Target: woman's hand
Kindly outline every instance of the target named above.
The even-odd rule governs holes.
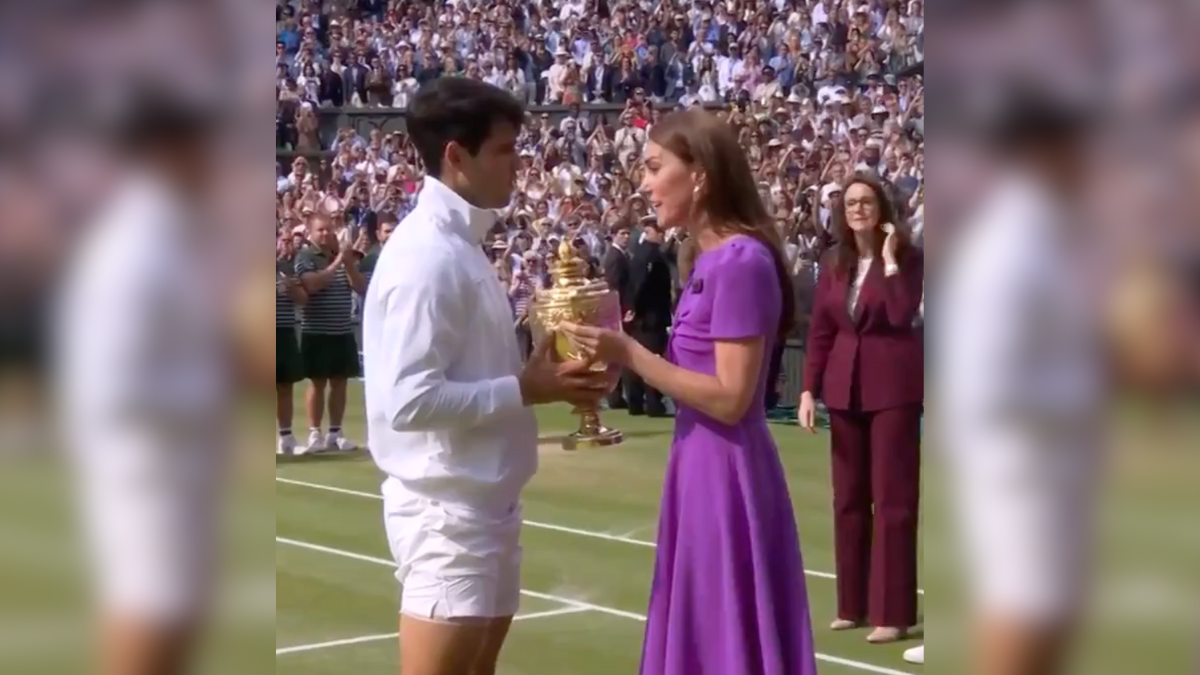
[[[816,433],[815,423],[816,421],[816,403],[811,393],[806,391],[802,393],[799,401],[798,418],[799,425],[810,433]]]
[[[886,236],[882,248],[882,254],[885,264],[890,266],[896,264],[896,256],[899,244],[899,240],[896,231],[896,227],[891,223],[884,223],[881,227]]]
[[[591,361],[624,365],[629,362],[633,344],[632,338],[623,332],[591,326],[581,325],[569,322],[561,322],[558,328],[578,345],[584,356]]]

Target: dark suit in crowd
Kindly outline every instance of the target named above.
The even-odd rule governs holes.
[[[621,305],[621,311],[623,316],[631,309],[629,292],[630,276],[630,260],[627,251],[615,245],[609,248],[605,254],[602,263],[605,281],[610,289],[619,293]],[[622,373],[622,381],[609,396],[608,401],[610,409],[624,409],[628,408],[624,393],[628,377],[626,373]],[[630,327],[625,326],[627,333]]]
[[[656,354],[665,354],[668,341],[668,330],[671,325],[673,309],[673,292],[671,266],[659,243],[645,240],[638,246],[633,255],[630,266],[629,302],[633,313],[633,319],[629,326],[630,334],[641,344]],[[626,396],[631,414],[666,415],[666,410],[662,394],[649,386],[635,373],[629,372],[627,376]]]

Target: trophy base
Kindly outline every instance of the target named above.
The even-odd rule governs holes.
[[[576,431],[563,438],[561,445],[564,450],[572,451],[572,450],[612,446],[621,443],[623,439],[622,431],[606,427],[600,422],[599,413],[597,409],[589,409],[577,408],[572,412],[580,416],[580,426]]]
[[[588,434],[583,434],[577,431],[562,439],[562,448],[567,451],[611,446],[619,444],[623,441],[623,435],[621,431],[602,426],[598,433]]]

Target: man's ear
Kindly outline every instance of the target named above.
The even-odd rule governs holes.
[[[469,154],[466,149],[456,141],[450,141],[447,145],[443,157],[443,166],[460,170],[466,159]]]

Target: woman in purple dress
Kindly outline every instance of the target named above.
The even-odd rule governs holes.
[[[641,675],[816,675],[815,655],[798,535],[783,468],[767,426],[763,402],[771,351],[791,325],[794,302],[777,235],[758,193],[747,161],[729,127],[718,118],[698,109],[671,114],[654,126],[646,149],[644,190],[650,194],[662,227],[686,226],[700,251],[678,307],[666,359],[658,356],[620,332],[569,324],[562,326],[589,356],[634,370],[649,384],[672,398],[677,406],[676,428],[665,481],[655,569],[641,670]]]

